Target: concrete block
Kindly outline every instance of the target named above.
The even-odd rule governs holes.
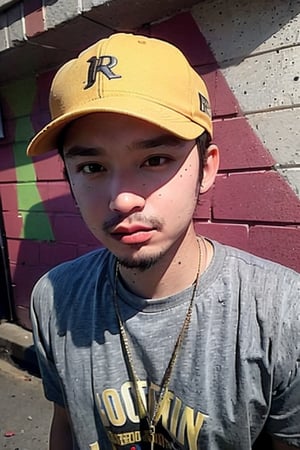
[[[164,18],[170,17],[179,13],[183,10],[187,10],[200,0],[185,0],[184,3],[180,0],[152,0],[151,2],[142,0],[131,2],[124,2],[124,0],[82,0],[84,16],[89,17],[101,24],[105,25],[108,29],[124,31],[140,29],[144,26],[146,30],[149,29],[149,24],[160,21]],[[89,11],[91,5],[95,7]],[[187,29],[182,31],[186,33]]]
[[[9,48],[9,42],[7,24],[7,18],[6,14],[2,14],[4,13],[0,14],[0,52],[1,52]]]
[[[297,44],[299,41],[300,14],[299,2],[272,1],[274,0],[254,1],[241,0],[234,2],[227,0],[220,0],[208,2],[199,2],[192,9],[192,14],[212,48],[218,62],[223,66],[238,63],[246,56],[279,49],[289,45]]]
[[[250,113],[264,111],[275,108],[278,109],[289,107],[299,103],[300,93],[299,75],[300,55],[300,46],[296,46],[283,49],[270,53],[256,55],[255,57],[247,58],[239,64],[230,66],[222,71],[233,93],[237,98],[242,109],[245,114]]]
[[[112,33],[114,30],[110,29],[94,20],[90,20],[86,17],[82,15],[77,15],[76,17],[66,22],[49,29],[46,33],[42,33],[34,37],[34,41],[40,49],[42,49],[45,56],[45,61],[43,61],[43,71],[47,70],[52,70],[59,67],[71,59],[77,57],[80,52],[95,41]]]
[[[277,223],[300,223],[300,201],[286,182],[277,172],[254,172],[253,173],[231,174],[228,176],[218,176],[216,182],[213,203],[213,215],[214,219],[223,220],[245,221]]]
[[[30,38],[39,33],[45,31],[45,27],[43,13],[43,9],[42,0],[32,0],[29,2],[24,2],[24,9],[25,29],[26,37]]]
[[[45,16],[46,28],[49,29],[53,28],[59,25],[64,22],[68,21],[74,18],[81,12],[79,8],[79,4],[78,0],[57,0],[54,2],[51,0],[47,0],[43,3],[45,3]]]
[[[249,123],[262,142],[268,149],[277,163],[281,165],[287,165],[291,166],[300,164],[300,131],[299,127],[300,119],[300,112],[299,108],[292,108],[282,110],[259,113],[247,116]]]
[[[23,18],[23,14],[21,2],[14,5],[6,11],[7,17],[7,28],[8,32],[9,46],[13,46],[23,41],[24,41],[24,32],[22,20]]]
[[[299,272],[300,272],[300,226],[292,227],[288,226],[284,227],[261,226],[259,225],[250,228],[249,239],[249,247],[250,251],[260,256],[287,266]]]

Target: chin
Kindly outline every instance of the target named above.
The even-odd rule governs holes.
[[[161,259],[163,255],[162,251],[159,254],[146,256],[126,257],[118,257],[119,262],[121,266],[122,266],[129,269],[136,269],[142,272],[148,270],[158,263]]]

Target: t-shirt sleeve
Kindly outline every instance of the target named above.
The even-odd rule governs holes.
[[[53,309],[51,305],[53,297],[52,292],[52,287],[46,275],[38,281],[33,290],[31,300],[31,318],[35,348],[41,374],[45,395],[48,400],[56,403],[64,407],[65,405],[63,391],[59,375],[56,367],[54,361],[51,340],[51,335],[50,331],[51,327],[51,317]]]
[[[278,329],[278,348],[274,370],[273,389],[271,405],[269,416],[266,425],[266,429],[273,437],[300,448],[300,278],[298,275],[296,282],[292,282],[289,287],[289,296],[284,296],[285,299],[282,304],[281,312],[281,316]]]

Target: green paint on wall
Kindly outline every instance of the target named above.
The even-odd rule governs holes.
[[[34,169],[34,165],[32,164],[32,160],[26,156],[26,142],[15,142],[13,147],[14,149],[14,156],[17,176],[17,180],[19,183],[30,182],[36,182],[36,174]],[[35,184],[32,185],[32,191],[36,188]]]
[[[23,225],[20,238],[49,241],[54,240],[54,236],[50,222],[46,212],[39,192],[36,183],[36,175],[34,166],[31,159],[26,156],[26,148],[28,140],[35,134],[30,119],[30,114],[36,94],[36,85],[34,77],[16,81],[0,89],[1,93],[5,98],[10,108],[13,112],[16,122],[13,149],[16,169],[18,209],[23,219]]]
[[[35,212],[31,210],[27,212],[19,212],[23,219],[23,226],[22,231],[20,237],[26,239],[45,241],[45,236],[52,236],[52,229],[47,216],[44,211],[40,212]],[[52,238],[47,240],[53,240]]]
[[[16,122],[15,137],[15,142],[27,142],[30,136],[30,139],[33,135],[33,130],[30,118],[28,115],[23,117],[18,117],[17,124]]]
[[[43,212],[45,211],[44,206],[40,199],[40,197],[37,192],[36,193],[33,189],[34,187],[34,183],[21,183],[19,191],[18,196],[20,203],[23,207],[18,209],[24,212],[31,211],[31,210]],[[38,207],[36,206],[39,205]]]
[[[14,114],[14,118],[23,117],[29,115],[35,98],[36,92],[36,84],[35,79],[30,77],[25,79],[15,81],[1,88],[1,92],[5,98]]]

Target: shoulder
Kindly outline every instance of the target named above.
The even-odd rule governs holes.
[[[110,254],[107,249],[101,248],[88,253],[79,257],[75,259],[64,262],[60,264],[53,268],[49,271],[41,278],[37,284],[38,285],[41,281],[46,279],[51,280],[58,280],[65,279],[65,277],[75,280],[80,277],[81,278],[88,268],[89,274],[93,273],[93,269],[96,267],[100,270],[105,264]]]
[[[297,318],[300,313],[300,274],[291,269],[274,262],[259,257],[241,250],[214,242],[215,254],[213,263],[214,269],[214,283],[211,285],[214,292],[229,303],[235,305],[243,316],[246,324],[248,321],[264,323],[267,329],[273,324],[274,329],[277,329],[285,324],[295,330]]]
[[[242,250],[212,241],[215,249],[215,258],[221,260],[223,265],[223,271],[226,271],[226,266],[229,271],[237,271],[237,275],[242,278],[245,278],[248,282],[250,281],[254,284],[255,281],[263,281],[264,279],[268,286],[271,280],[277,284],[289,285],[292,284],[294,288],[300,287],[300,274],[293,270],[280,264],[257,256]]]
[[[300,330],[299,326],[300,308],[300,274],[291,269],[276,263],[228,246],[213,242],[215,249],[215,258],[220,262],[215,290],[222,300],[230,306],[230,317],[234,316],[234,310],[238,316],[240,332],[240,338],[245,337],[245,353],[254,349],[258,355],[260,346],[266,350],[276,367],[274,379],[274,386],[289,378],[290,374],[294,372],[296,362],[299,358],[299,350]]]
[[[106,249],[99,249],[80,257],[63,263],[53,268],[40,278],[34,287],[32,294],[32,303],[36,308],[41,301],[43,309],[47,308],[47,304],[51,308],[53,303],[58,301],[62,304],[66,302],[68,298],[70,298],[74,292],[85,291],[91,290],[109,263],[109,259],[111,255]]]
[[[71,276],[73,279],[82,276],[88,268],[90,273],[95,267],[101,268],[106,262],[110,254],[107,249],[101,248],[88,253],[77,258],[63,263],[55,267],[49,271],[46,275],[47,277],[55,279],[55,278],[60,277]]]

